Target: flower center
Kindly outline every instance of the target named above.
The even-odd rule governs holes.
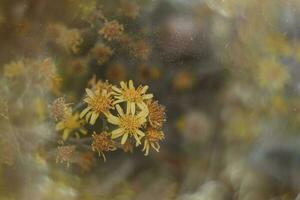
[[[140,123],[139,125],[138,121],[135,116],[131,115],[126,115],[121,118],[121,127],[123,127],[127,132],[132,133],[140,127]]]
[[[108,111],[108,110],[111,106],[111,101],[109,97],[101,96],[102,95],[97,95],[91,102],[91,106],[96,112],[101,113],[99,112],[104,112]]]
[[[127,101],[134,102],[138,102],[142,101],[142,97],[140,92],[138,90],[132,89],[126,89],[128,90],[124,90],[123,95],[125,100]]]

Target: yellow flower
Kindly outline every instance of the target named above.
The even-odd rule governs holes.
[[[66,113],[69,113],[66,115],[65,116],[63,120],[57,123],[56,128],[57,131],[63,131],[63,140],[65,140],[69,137],[70,133],[74,132],[77,137],[79,137],[79,132],[83,134],[86,134],[86,132],[82,127],[83,123],[84,125],[84,120],[81,120],[79,116],[79,113],[71,114],[72,113],[71,111]]]
[[[115,129],[112,133],[112,139],[118,138],[122,136],[121,143],[123,146],[129,136],[133,136],[136,142],[136,146],[140,145],[141,143],[140,139],[145,136],[145,133],[140,130],[146,121],[146,118],[149,112],[147,106],[142,107],[140,112],[135,114],[135,110],[133,110],[128,107],[127,106],[126,113],[124,113],[122,107],[121,109],[120,105],[116,105],[116,108],[119,114],[117,117],[115,116],[110,113],[107,115],[108,122],[112,124],[116,125],[120,128]]]
[[[147,156],[149,153],[150,146],[158,152],[159,152],[160,146],[158,142],[164,139],[164,133],[161,131],[151,128],[146,131],[146,134],[144,142],[144,146],[142,151],[145,151],[145,154],[143,155]]]
[[[85,117],[86,115],[86,119],[91,125],[95,124],[96,120],[97,120],[101,113],[106,114],[108,114],[110,108],[111,110],[112,106],[112,103],[111,94],[106,91],[108,90],[104,90],[100,91],[100,90],[93,91],[89,89],[86,89],[87,96],[88,97],[83,100],[89,105],[81,112],[80,117],[81,118]]]
[[[114,96],[116,100],[113,103],[114,105],[122,102],[127,102],[127,109],[130,108],[131,112],[134,113],[135,113],[135,105],[138,105],[139,108],[145,107],[145,105],[144,100],[148,100],[153,98],[153,94],[146,94],[147,89],[148,91],[148,86],[138,86],[138,88],[135,88],[131,79],[128,84],[122,81],[120,84],[122,88],[118,88],[114,86],[111,88],[115,91]]]
[[[104,152],[107,151],[113,151],[117,149],[114,143],[108,135],[107,132],[104,132],[100,134],[96,134],[95,131],[92,136],[93,137],[93,141],[91,145],[93,151],[97,151],[100,157],[101,156],[102,156],[104,161],[106,161],[106,158]]]

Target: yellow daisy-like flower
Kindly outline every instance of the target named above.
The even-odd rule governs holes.
[[[147,107],[142,105],[140,113],[136,113],[135,110],[131,109],[127,106],[126,113],[124,113],[122,107],[121,109],[120,105],[116,105],[116,109],[117,109],[119,115],[115,116],[110,113],[107,116],[108,122],[112,124],[116,125],[120,128],[115,129],[111,134],[112,134],[112,139],[118,138],[122,136],[121,143],[123,146],[126,142],[129,136],[133,136],[136,142],[136,146],[140,145],[141,143],[140,139],[145,136],[145,134],[141,129],[141,128],[147,120],[146,118],[149,112]]]
[[[146,134],[144,142],[144,146],[142,151],[145,151],[145,154],[143,155],[147,156],[149,153],[150,146],[158,152],[159,152],[160,146],[158,142],[164,139],[164,133],[161,131],[151,128],[146,131]]]
[[[106,115],[109,111],[109,109],[113,108],[112,106],[112,102],[111,93],[108,93],[107,90],[103,90],[101,91],[99,90],[93,91],[89,89],[86,89],[87,96],[88,97],[83,100],[89,105],[81,112],[80,117],[80,118],[84,118],[82,117],[86,116],[86,120],[93,126],[100,115],[102,113]]]
[[[147,90],[148,90],[148,86],[141,86],[141,85],[136,88],[135,88],[132,80],[131,79],[127,85],[127,83],[122,81],[120,84],[121,88],[118,88],[114,86],[112,88],[114,91],[114,98],[116,99],[113,103],[113,105],[118,104],[122,102],[127,102],[127,109],[130,108],[131,112],[134,113],[135,113],[135,105],[136,105],[140,108],[146,107],[145,106],[144,100],[148,100],[153,98],[153,94],[146,94]]]
[[[61,121],[57,123],[56,128],[57,131],[63,131],[63,140],[65,140],[69,137],[70,133],[74,132],[77,137],[79,137],[79,133],[86,134],[86,129],[85,131],[82,127],[84,123],[84,120],[81,120],[79,114],[80,113],[71,114],[71,112],[66,112],[70,114],[65,115],[64,119]]]

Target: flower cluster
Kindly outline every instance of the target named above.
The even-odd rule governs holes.
[[[107,82],[104,83],[112,87],[99,87],[99,85],[103,85],[103,82],[97,82],[94,78],[92,86],[95,86],[91,89],[86,88],[86,97],[84,101],[87,105],[80,114],[80,118],[85,118],[88,123],[92,125],[101,120],[104,125],[107,121],[106,131],[105,131],[98,135],[95,133],[91,136],[93,137],[92,150],[98,152],[103,158],[105,160],[104,152],[114,150],[117,148],[121,148],[125,151],[131,151],[132,149],[130,144],[135,144],[136,147],[143,144],[143,150],[147,156],[151,146],[158,152],[160,147],[159,142],[164,139],[164,135],[161,129],[166,119],[165,114],[165,108],[156,101],[153,101],[153,94],[147,93],[148,86],[141,86],[135,87],[133,81],[125,82],[120,82],[120,86],[111,85]]]

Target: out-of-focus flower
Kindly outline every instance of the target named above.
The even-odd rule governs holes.
[[[61,146],[57,147],[57,153],[56,160],[57,164],[59,161],[60,163],[67,162],[67,166],[69,167],[71,159],[72,156],[76,148],[75,145],[68,145],[66,146]]]
[[[277,62],[273,59],[262,59],[258,64],[257,73],[256,71],[255,77],[257,81],[259,86],[263,88],[268,89],[272,91],[277,91],[283,89],[290,77],[289,73]]]
[[[97,134],[94,132],[92,136],[93,137],[93,141],[91,145],[93,151],[94,151],[98,152],[99,156],[102,156],[103,160],[106,161],[106,157],[104,153],[105,152],[109,151],[113,151],[117,149],[114,143],[110,137],[107,132],[103,132],[99,134]]]
[[[147,91],[149,87],[147,86],[139,86],[136,88],[135,88],[132,80],[131,79],[128,83],[122,81],[120,84],[121,88],[116,88],[118,87],[114,86],[111,88],[115,91],[114,98],[116,99],[113,103],[114,105],[122,102],[126,102],[127,104],[127,109],[130,109],[133,114],[135,113],[135,105],[136,105],[141,108],[145,107],[145,100],[148,100],[153,98],[153,94],[146,94]]]
[[[113,52],[112,48],[103,44],[99,44],[95,46],[91,51],[91,52],[96,59],[98,64],[103,64],[108,61],[111,56],[112,56]]]
[[[52,116],[53,116],[56,121],[65,119],[65,116],[70,114],[70,109],[68,109],[69,104],[66,104],[65,98],[63,97],[61,97],[54,100],[53,103],[50,108]]]
[[[157,67],[153,67],[146,65],[140,65],[138,68],[138,75],[139,81],[144,82],[145,82],[151,79],[156,80],[160,78],[161,76],[161,70]]]
[[[118,81],[118,82],[122,80],[126,79],[127,75],[127,71],[123,64],[116,63],[118,64],[114,64],[110,66],[107,70],[105,74],[108,79],[112,81]]]
[[[28,65],[30,65],[31,66],[30,71],[31,69],[30,73],[33,73],[38,75],[34,78],[37,84],[41,84],[44,87],[49,89],[55,93],[55,94],[59,94],[60,93],[59,91],[62,81],[61,77],[57,74],[56,64],[55,63],[52,58],[48,58],[50,57],[40,60],[28,60]]]
[[[113,21],[109,21],[105,22],[104,26],[99,30],[99,34],[103,35],[103,37],[109,41],[118,39],[123,33],[124,29],[123,25],[121,24],[116,20],[111,20]]]
[[[74,73],[78,74],[79,75],[83,75],[87,72],[88,68],[88,59],[85,57],[80,57],[76,58],[73,58],[67,62],[66,66],[69,66],[65,68],[66,72],[69,76],[74,75]]]
[[[111,93],[109,93],[105,90],[100,91],[100,90],[93,91],[87,88],[86,90],[87,96],[84,100],[88,105],[81,113],[79,118],[84,118],[82,117],[86,116],[86,119],[91,125],[95,124],[96,120],[97,120],[101,113],[107,115],[109,111],[109,110],[113,108],[112,105],[113,100],[111,96]]]
[[[192,111],[187,113],[179,124],[179,128],[182,132],[185,138],[192,142],[206,141],[211,134],[213,127],[212,122],[205,113],[198,111]]]
[[[24,75],[26,68],[25,69],[25,64],[23,60],[17,60],[19,61],[14,61],[8,64],[4,65],[4,76],[8,78],[17,78],[23,75]]]
[[[86,19],[87,22],[93,27],[94,27],[98,20],[107,21],[107,19],[104,14],[101,6],[98,6]]]
[[[141,111],[138,113],[136,113],[135,109],[129,109],[132,107],[128,106],[127,107],[126,112],[125,114],[122,108],[117,103],[116,108],[117,110],[119,115],[117,116],[111,115],[113,114],[108,114],[107,118],[109,123],[113,124],[118,126],[118,128],[112,131],[111,135],[112,139],[118,138],[122,136],[121,143],[121,144],[125,144],[125,141],[126,143],[128,137],[132,137],[133,136],[136,142],[136,146],[140,145],[141,144],[141,140],[140,139],[145,136],[145,133],[141,131],[141,128],[147,120],[146,119],[147,116],[149,112],[147,107],[145,105],[141,106]]]
[[[77,136],[75,137],[79,137],[79,133],[84,134],[86,134],[87,133],[85,129],[83,128],[84,120],[81,120],[80,117],[79,113],[72,114],[72,113],[71,109],[70,111],[66,112],[64,118],[65,119],[63,119],[57,123],[56,128],[57,131],[62,131],[63,135],[63,140],[66,140],[72,132]]]
[[[179,72],[176,74],[175,75],[172,82],[173,84],[173,88],[177,90],[184,91],[182,90],[187,90],[192,88],[194,84],[194,80],[193,76],[189,73],[184,71],[180,72]]]
[[[130,0],[122,0],[120,3],[118,10],[120,14],[126,17],[134,19],[139,15],[140,8],[138,4],[134,1]]]
[[[151,52],[151,48],[150,48],[149,44],[148,44],[144,41],[140,41],[132,44],[132,48],[131,52],[133,56],[141,60],[146,60],[148,59]]]
[[[80,46],[83,42],[83,38],[82,38],[79,30],[77,29],[69,29],[63,25],[61,24],[53,24],[49,26],[49,31],[53,36],[53,38],[57,45],[61,46],[62,47],[69,52],[74,54],[79,53],[80,49]]]
[[[94,156],[92,152],[89,151],[81,154],[79,159],[77,163],[81,169],[82,173],[84,173],[89,172],[93,165],[95,160]]]
[[[123,49],[128,50],[129,48],[132,44],[132,38],[128,35],[125,33],[124,33],[118,38],[118,42],[119,42],[121,46],[120,48]]]
[[[156,129],[150,128],[146,131],[146,134],[144,138],[144,142],[143,151],[145,152],[145,156],[147,156],[149,153],[150,146],[151,147],[156,151],[159,152],[160,147],[159,142],[164,139],[164,134],[163,132]]]
[[[158,129],[162,128],[163,124],[166,120],[165,107],[159,104],[158,101],[153,101],[149,100],[151,101],[147,101],[147,105],[149,110],[149,114],[148,117],[150,125],[154,128]]]

